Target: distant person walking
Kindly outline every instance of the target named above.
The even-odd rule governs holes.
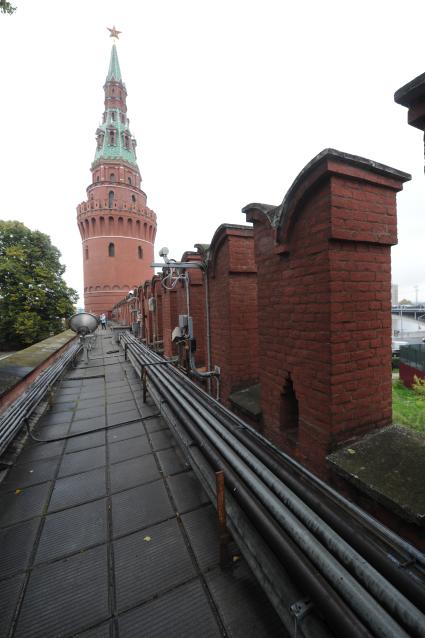
[[[106,316],[103,312],[100,316],[100,322],[103,330],[106,330],[106,325],[107,323]]]

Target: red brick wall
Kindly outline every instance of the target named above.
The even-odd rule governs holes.
[[[258,365],[257,278],[254,254],[253,231],[251,227],[222,226],[217,229],[210,247],[211,259],[208,269],[211,328],[211,352],[212,366],[217,365],[221,367],[221,401],[229,406],[228,397],[231,392],[254,383],[258,381]]]
[[[325,456],[336,445],[391,422],[391,370],[390,245],[396,243],[396,191],[401,189],[404,179],[374,168],[372,164],[335,159],[331,153],[306,168],[291,188],[281,207],[274,209],[274,217],[257,205],[247,206],[248,219],[254,221],[255,253],[258,271],[259,343],[259,363],[265,433],[277,444],[320,473],[325,473]],[[272,228],[269,219],[278,221]]]

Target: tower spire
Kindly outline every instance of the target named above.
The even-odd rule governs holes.
[[[105,160],[122,160],[136,167],[138,172],[136,156],[136,141],[129,129],[129,122],[127,115],[126,97],[127,93],[125,85],[122,80],[116,45],[114,41],[111,52],[109,68],[104,87],[105,95],[105,109],[101,123],[96,132],[97,145],[95,154],[94,163]],[[117,38],[119,33],[114,26],[111,30],[111,37]]]
[[[106,81],[112,81],[114,80],[118,82],[122,82],[121,72],[119,64],[117,51],[115,42],[112,47],[111,53],[110,62],[108,73]]]

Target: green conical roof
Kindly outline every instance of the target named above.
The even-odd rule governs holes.
[[[114,43],[111,52],[110,64],[106,81],[110,81],[114,80],[117,81],[122,81],[121,73],[118,58],[117,51]]]
[[[122,160],[137,167],[135,148],[136,143],[130,131],[125,106],[125,87],[122,81],[117,52],[115,43],[112,48],[109,69],[104,88],[105,90],[105,109],[103,121],[99,126],[96,133],[98,143],[95,154],[94,162],[101,160]],[[124,91],[119,90],[116,94],[112,103],[109,93],[108,82],[120,82],[124,89]],[[114,106],[110,106],[113,102]]]

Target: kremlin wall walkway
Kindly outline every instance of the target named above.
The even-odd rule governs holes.
[[[65,441],[38,443],[28,440],[16,463],[0,485],[0,638],[49,638],[79,636],[87,638],[144,637],[148,638],[273,637],[286,635],[282,625],[243,559],[234,548],[232,565],[223,570],[219,564],[219,546],[215,510],[182,457],[170,432],[151,400],[143,405],[140,381],[107,330],[99,333],[88,363],[80,362],[65,375],[54,396],[51,409],[41,417],[33,433],[39,438],[53,439],[71,434],[76,436]]]

